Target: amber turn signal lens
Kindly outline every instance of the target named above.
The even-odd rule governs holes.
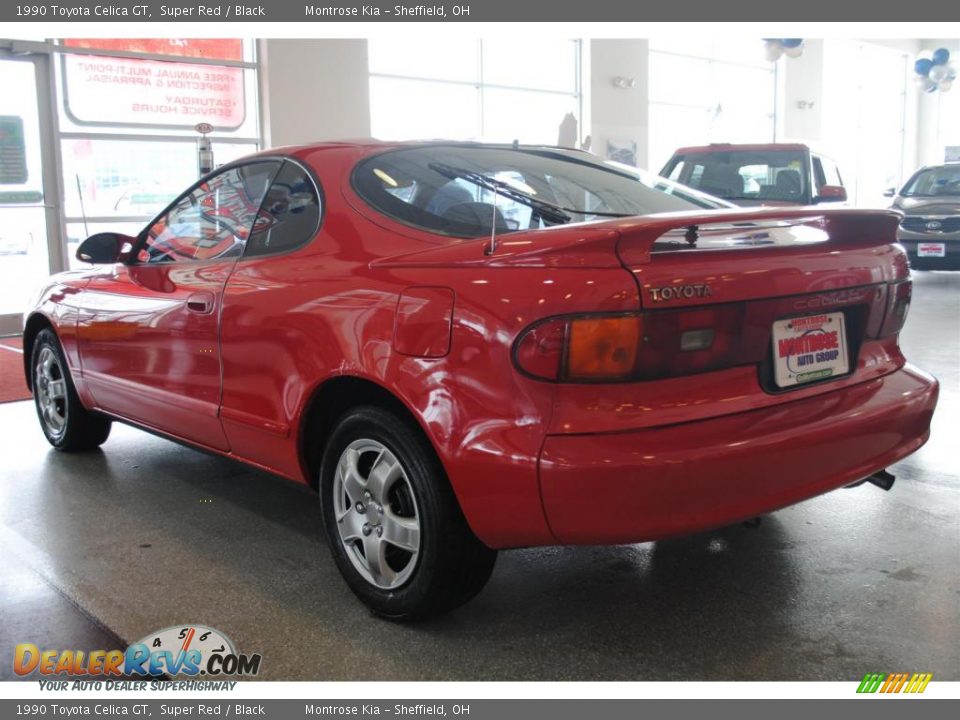
[[[627,377],[634,369],[641,330],[641,318],[637,314],[623,316],[573,319],[570,324],[567,350],[566,377],[572,379],[613,379]]]

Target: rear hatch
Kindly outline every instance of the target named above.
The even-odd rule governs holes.
[[[903,249],[894,241],[899,214],[884,211],[775,209],[645,216],[602,224],[617,228],[616,255],[636,280],[640,301],[638,342],[630,373],[612,382],[558,382],[549,432],[559,434],[615,432],[694,421],[781,405],[787,414],[793,401],[841,390],[893,373],[905,363],[896,340],[910,302],[909,271]]]
[[[851,375],[857,370],[864,342],[897,333],[900,326],[893,319],[895,301],[909,301],[908,271],[903,253],[895,245],[898,213],[848,210],[779,210],[697,214],[690,213],[652,216],[621,228],[616,254],[637,281],[644,313],[644,332],[649,350],[641,360],[644,378],[680,376],[717,368],[758,364],[762,387],[771,394]]]

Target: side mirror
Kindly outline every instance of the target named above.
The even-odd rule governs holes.
[[[825,185],[820,188],[819,194],[814,202],[843,202],[848,199],[847,192],[843,186],[835,185]]]
[[[883,193],[884,198],[885,197],[894,197],[896,194],[896,189],[895,187],[891,187],[886,189]]]
[[[119,233],[106,232],[95,234],[89,237],[80,244],[76,253],[76,258],[83,262],[94,264],[111,264],[120,261],[132,248],[134,239]]]

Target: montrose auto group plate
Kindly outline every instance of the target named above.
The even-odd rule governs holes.
[[[788,387],[847,373],[849,369],[848,353],[843,312],[824,314],[774,321],[772,332],[775,380],[778,387]]]

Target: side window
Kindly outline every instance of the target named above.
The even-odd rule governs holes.
[[[255,223],[244,254],[248,257],[286,251],[307,243],[317,231],[321,212],[320,203],[314,183],[303,169],[291,162],[285,162],[271,185]]]
[[[667,175],[668,179],[678,182],[685,163],[681,159],[680,161],[676,161],[670,169]]]
[[[827,158],[821,158],[827,185],[837,185],[839,186],[843,184],[837,167],[835,163]]]
[[[280,164],[275,161],[251,163],[226,170],[202,183],[181,199],[163,216],[149,228],[137,256],[138,263],[162,263],[207,260],[240,256],[242,252],[267,189]]]
[[[813,164],[814,176],[817,189],[818,190],[828,183],[825,175],[823,164],[820,158],[814,155],[813,160]]]
[[[705,166],[701,164],[695,164],[692,168],[687,184],[694,187],[699,187],[703,177]]]

